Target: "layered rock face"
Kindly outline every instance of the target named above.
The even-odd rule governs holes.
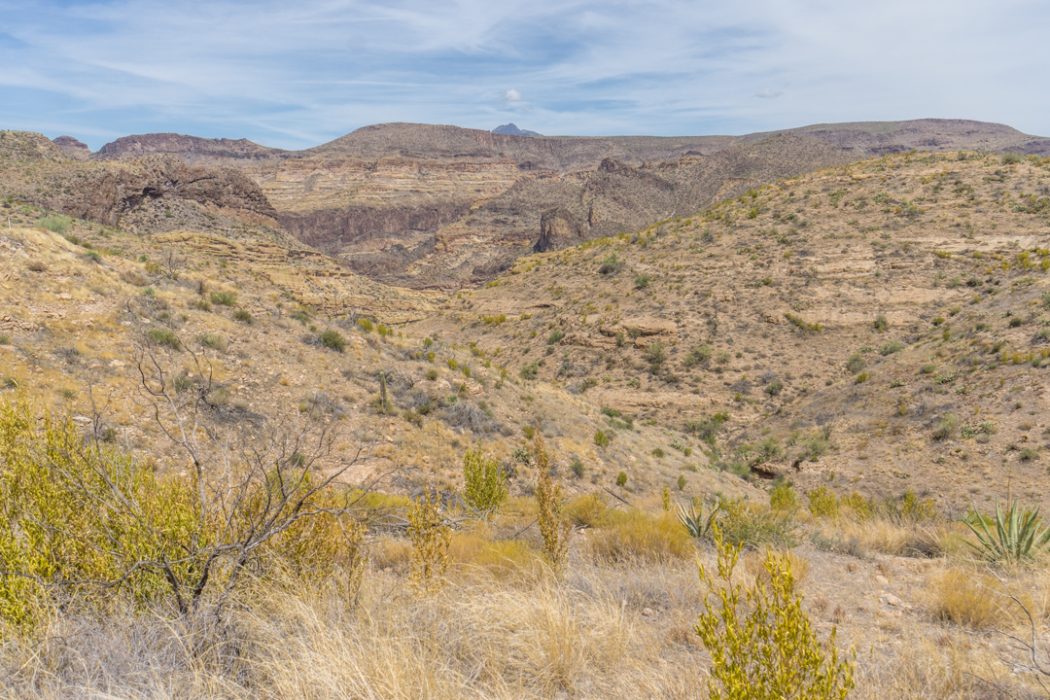
[[[870,156],[909,150],[979,149],[1033,153],[1050,152],[1050,142],[1000,125],[958,120],[921,120],[909,122],[834,124],[743,136],[663,137],[554,137],[421,124],[384,124],[365,127],[326,144],[300,152],[271,149],[244,139],[210,139],[174,134],[151,134],[119,138],[86,160],[83,145],[69,137],[0,136],[0,158],[35,161],[35,174],[8,176],[8,191],[42,205],[109,224],[131,226],[140,231],[166,230],[183,225],[223,231],[261,225],[273,235],[286,234],[344,261],[347,265],[378,280],[416,288],[452,288],[488,279],[530,251],[544,251],[637,229],[657,221],[689,215],[712,202],[774,180]]]

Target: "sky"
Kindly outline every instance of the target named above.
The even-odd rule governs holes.
[[[162,131],[247,139],[271,146],[296,149],[317,145],[369,124],[393,121],[440,123],[487,129],[509,122],[546,134],[737,134],[827,122],[945,117],[1003,122],[1032,134],[1050,135],[1050,92],[1043,81],[1050,66],[1050,3],[1040,0],[661,0],[638,2],[614,0],[393,0],[167,1],[139,0],[0,0],[0,128],[73,135],[95,148],[121,135]]]

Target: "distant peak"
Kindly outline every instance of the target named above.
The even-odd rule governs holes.
[[[521,136],[541,136],[538,132],[520,129],[516,124],[512,123],[501,125],[492,130],[493,133],[502,135]]]

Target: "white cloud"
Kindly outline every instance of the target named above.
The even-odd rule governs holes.
[[[1032,81],[1050,65],[1050,44],[1042,36],[1050,11],[1043,0],[882,0],[878,3],[823,0],[755,0],[744,4],[711,0],[642,0],[624,4],[587,0],[452,0],[444,4],[420,0],[254,0],[190,0],[174,3],[151,0],[101,0],[75,5],[55,0],[24,4],[0,0],[6,21],[0,31],[0,65],[12,66],[0,76],[0,123],[84,123],[84,135],[99,129],[210,131],[288,147],[310,146],[371,122],[393,120],[457,123],[486,129],[528,111],[527,127],[546,133],[741,133],[817,122],[943,116],[1004,121],[1032,133],[1050,133],[1050,93],[1036,89]],[[51,95],[47,110],[24,96],[34,90]]]

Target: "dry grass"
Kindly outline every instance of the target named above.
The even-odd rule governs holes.
[[[1010,601],[1001,582],[986,573],[970,569],[950,568],[935,575],[930,587],[930,610],[936,618],[958,624],[979,629],[1010,624]]]
[[[599,560],[616,562],[629,560],[660,561],[669,559],[690,557],[696,553],[695,543],[676,517],[668,513],[652,515],[639,510],[610,511],[605,515],[603,525],[591,533],[589,543],[592,554]]]

